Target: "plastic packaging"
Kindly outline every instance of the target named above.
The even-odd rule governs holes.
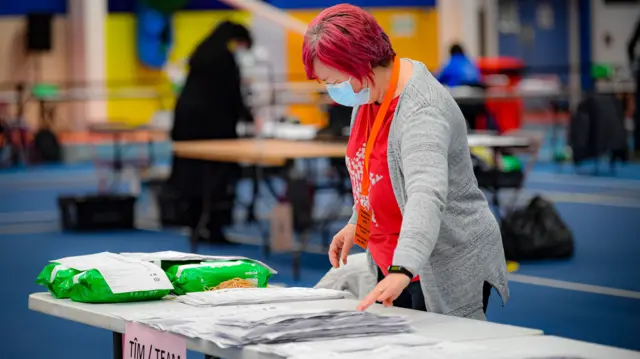
[[[197,264],[175,265],[168,269],[166,273],[174,287],[174,292],[179,295],[185,294],[191,292],[199,292],[211,290],[230,288],[255,287],[263,288],[267,286],[268,281],[272,274],[270,269],[258,263],[248,260],[231,260],[229,261],[218,261],[204,262]]]
[[[114,294],[106,281],[100,272],[96,268],[80,273],[64,281],[61,286],[65,292],[69,292],[69,298],[74,301],[89,303],[110,303],[131,302],[153,300],[157,300],[169,294],[171,290],[155,290],[128,292]]]
[[[78,270],[67,267],[55,262],[51,262],[45,266],[36,279],[36,283],[47,288],[50,293],[56,298],[61,299],[69,298],[69,294],[68,287],[61,285],[67,280],[80,273]]]

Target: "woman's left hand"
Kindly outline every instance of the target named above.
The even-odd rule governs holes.
[[[378,283],[375,289],[366,296],[360,303],[356,309],[361,311],[365,310],[377,301],[382,303],[384,306],[388,307],[392,306],[394,300],[398,298],[402,292],[411,282],[411,278],[405,274],[395,273],[391,273]]]

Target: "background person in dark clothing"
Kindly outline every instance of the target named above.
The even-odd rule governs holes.
[[[250,110],[246,106],[242,95],[240,70],[236,59],[239,54],[251,48],[252,38],[248,29],[242,25],[230,22],[223,22],[201,43],[196,47],[189,60],[189,72],[184,86],[176,104],[171,137],[173,141],[224,139],[237,138],[236,127],[241,118],[248,122],[253,120]],[[235,185],[240,175],[240,169],[237,164],[193,160],[174,157],[171,174],[168,185],[186,205],[179,217],[187,219],[185,225],[195,228],[199,220],[202,209],[203,195],[206,186],[210,186],[212,209],[208,224],[208,233],[200,233],[200,239],[218,243],[228,243],[222,231],[223,226],[230,224],[235,196]]]
[[[636,89],[635,94],[635,104],[634,127],[634,133],[633,137],[634,143],[634,160],[640,160],[640,65],[640,57],[637,53],[637,45],[640,40],[640,19],[636,25],[633,33],[628,44],[628,56],[630,64],[634,73],[634,77]]]

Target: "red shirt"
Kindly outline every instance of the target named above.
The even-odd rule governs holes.
[[[369,161],[369,170],[370,182],[369,195],[365,198],[361,193],[361,183],[364,165],[364,155],[368,134],[373,124],[380,105],[370,104],[360,106],[357,115],[348,143],[346,156],[348,169],[352,183],[354,202],[357,206],[362,206],[371,211],[372,219],[368,248],[374,260],[385,276],[388,274],[388,269],[392,264],[394,252],[397,244],[402,222],[402,214],[397,202],[390,179],[387,155],[389,129],[398,103],[399,97],[392,100],[373,147]],[[414,281],[419,279],[415,276]]]

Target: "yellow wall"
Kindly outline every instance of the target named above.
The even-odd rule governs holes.
[[[116,89],[120,87],[145,86],[152,85],[169,94],[169,85],[165,75],[160,71],[149,70],[139,64],[136,49],[136,39],[135,14],[109,14],[106,23],[106,76],[109,89]],[[181,60],[187,58],[196,45],[211,31],[218,22],[228,20],[249,24],[251,19],[248,13],[240,11],[201,11],[195,12],[187,11],[177,13],[174,17],[174,32],[175,36],[174,47],[171,54],[171,61]],[[114,99],[107,102],[107,116],[110,121],[124,121],[131,124],[142,124],[147,123],[160,106],[157,100],[143,100],[139,99],[119,100]],[[174,96],[170,95],[162,99],[162,105],[167,109],[172,109],[175,100]]]
[[[401,56],[424,62],[428,68],[436,68],[438,64],[438,57],[437,10],[429,8],[386,8],[382,9],[369,9],[388,35],[397,54]],[[302,81],[306,80],[302,59],[301,50],[303,39],[301,35],[297,33],[289,32],[286,39],[287,43],[287,60],[289,73],[288,80],[293,81]],[[317,107],[302,105],[290,106],[290,115],[297,117],[304,123],[322,124],[326,123],[326,117]],[[396,34],[392,24],[398,16],[409,17],[414,20],[415,30],[412,34]],[[322,9],[312,10],[289,11],[290,14],[307,23],[311,21]]]
[[[370,10],[388,34],[398,55],[422,61],[430,68],[436,68],[438,64],[438,56],[437,13],[435,9],[425,8],[375,8]],[[133,14],[110,14],[106,22],[106,73],[110,88],[138,86],[151,84],[166,92],[170,92],[168,82],[162,72],[149,70],[139,65],[136,54],[135,39],[135,18]],[[214,11],[180,12],[174,16],[175,43],[170,60],[174,61],[186,58],[192,50],[212,29],[217,22],[227,19],[250,24],[251,16],[246,12],[231,10],[227,11]],[[140,124],[148,122],[160,105],[157,100],[141,100],[110,100],[107,105],[108,120]],[[301,57],[302,37],[299,33],[288,32],[284,40],[287,46],[288,81],[302,81],[306,80]],[[321,125],[326,123],[326,117],[317,106],[299,105],[290,107],[290,115],[297,117],[304,123]],[[412,17],[415,24],[415,31],[408,35],[399,35],[394,32],[392,23],[396,16]],[[322,10],[289,10],[290,14],[305,22],[309,22]],[[175,98],[171,95],[161,100],[165,109],[172,109]]]

